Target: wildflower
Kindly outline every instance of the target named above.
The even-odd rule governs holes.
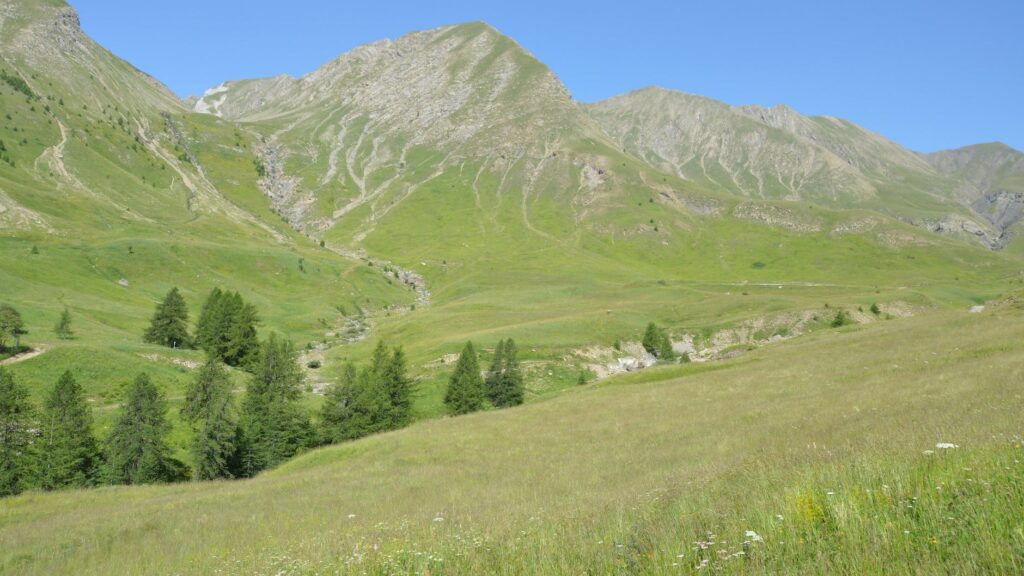
[[[760,542],[763,540],[761,536],[752,530],[747,530],[745,533],[746,538],[753,542]]]
[[[958,448],[960,447],[956,444],[944,442],[940,442],[936,444],[936,448],[939,449],[953,449]]]
[[[925,455],[930,455],[934,454],[934,451],[932,450],[924,450],[923,453]]]

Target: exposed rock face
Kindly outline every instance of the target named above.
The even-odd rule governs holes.
[[[301,228],[306,219],[307,213],[315,201],[313,194],[300,189],[298,178],[285,173],[284,149],[276,142],[270,141],[263,144],[258,151],[261,163],[264,168],[264,175],[258,181],[259,187],[270,200],[275,211],[295,228]]]
[[[814,233],[821,231],[821,226],[817,222],[803,217],[788,209],[768,204],[748,203],[737,205],[733,211],[733,215],[741,219],[786,229],[792,232],[801,233]]]
[[[79,98],[89,101],[98,108],[115,101],[124,110],[140,111],[145,110],[181,111],[185,108],[179,98],[159,82],[112,55],[86,35],[81,29],[79,17],[73,8],[62,3],[36,2],[25,0],[0,0],[0,13],[3,19],[0,25],[0,39],[5,51],[4,57],[22,59],[33,69],[44,70],[56,79],[66,82]]]
[[[339,117],[327,119],[337,140],[360,124],[366,145],[380,145],[385,139],[401,136],[409,147],[421,144],[458,148],[519,153],[528,148],[540,147],[567,118],[580,114],[566,90],[553,73],[514,42],[484,23],[472,23],[409,34],[396,41],[385,40],[356,48],[301,78],[286,76],[226,83],[209,91],[196,104],[195,110],[246,121],[282,119],[293,122],[332,111]]]
[[[1013,236],[1015,227],[1024,217],[1024,154],[1000,143],[991,143],[972,146],[959,149],[938,152],[924,156],[938,171],[958,179],[957,193],[962,200],[970,205],[973,210],[996,230],[986,241],[994,248],[1002,248]]]

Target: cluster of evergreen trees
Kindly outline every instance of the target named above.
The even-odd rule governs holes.
[[[181,481],[189,477],[189,467],[175,458],[167,440],[170,427],[166,398],[146,374],[140,374],[129,387],[116,422],[102,446],[93,434],[91,410],[70,371],[61,376],[48,397],[40,414],[29,401],[27,390],[17,384],[12,374],[0,368],[0,496],[11,495],[33,487],[46,490],[104,484],[136,484]],[[262,345],[239,410],[234,399],[230,375],[221,360],[210,355],[188,387],[181,417],[192,429],[189,451],[191,458],[191,476],[197,480],[244,477],[276,465],[315,444],[317,440],[310,419],[299,403],[303,378],[292,342],[272,336]]]
[[[485,376],[481,376],[476,349],[472,342],[468,341],[460,355],[450,379],[444,401],[450,414],[455,415],[465,414],[483,409],[489,404],[496,408],[503,408],[522,404],[524,400],[524,383],[517,357],[517,349],[513,339],[508,339],[497,344],[492,362]]]
[[[198,319],[194,336],[190,336],[188,328],[188,308],[178,289],[174,287],[158,305],[143,339],[147,342],[174,348],[186,348],[197,347],[230,366],[251,370],[258,360],[260,347],[256,329],[259,319],[255,307],[243,300],[239,293],[214,288],[206,300]]]
[[[323,443],[336,443],[406,426],[412,421],[413,382],[407,375],[407,363],[405,355],[400,347],[390,348],[383,342],[379,342],[374,351],[370,364],[360,370],[352,363],[346,365],[339,381],[328,388],[320,415],[321,436]]]
[[[652,322],[647,325],[642,341],[642,345],[645,350],[656,357],[659,361],[675,361],[676,355],[673,349],[671,340],[665,331]]]

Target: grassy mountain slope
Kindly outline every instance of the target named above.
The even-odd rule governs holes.
[[[192,116],[167,89],[92,42],[80,31],[76,14],[62,2],[6,2],[0,5],[1,137],[4,150],[0,168],[0,301],[14,305],[26,317],[29,344],[48,352],[16,367],[39,399],[63,369],[72,368],[79,374],[101,416],[102,426],[119,400],[119,388],[141,369],[153,372],[175,400],[189,372],[182,365],[202,359],[197,352],[167,350],[141,344],[141,336],[156,301],[173,286],[180,286],[195,316],[206,293],[216,285],[236,289],[260,308],[266,330],[279,330],[303,343],[320,340],[339,320],[338,306],[375,312],[387,305],[411,302],[409,292],[358,262],[317,248],[271,212],[258,188],[250,139],[234,127],[207,116]],[[65,306],[72,311],[77,339],[61,342],[51,331]]]
[[[514,336],[536,367],[529,398],[542,398],[576,381],[581,366],[563,358],[576,349],[636,337],[647,321],[658,320],[677,333],[708,333],[759,316],[838,306],[868,306],[873,302],[962,307],[1001,294],[1018,270],[1018,261],[917,229],[876,211],[832,208],[775,199],[751,200],[709,183],[693,183],[626,152],[574,101],[548,68],[510,39],[481,22],[442,28],[356,49],[305,76],[225,83],[195,104],[200,113],[185,110],[151,79],[94,44],[78,30],[73,12],[61,3],[8,2],[3,13],[4,69],[24,80],[32,96],[2,83],[0,96],[11,113],[3,132],[13,163],[0,163],[0,217],[12,223],[2,244],[4,299],[21,308],[29,320],[30,340],[55,349],[18,367],[41,395],[46,378],[96,352],[108,369],[91,384],[109,407],[121,382],[155,363],[142,357],[164,352],[137,343],[153,304],[173,283],[181,286],[195,314],[203,294],[216,284],[240,289],[264,313],[265,329],[281,330],[302,344],[335,336],[361,308],[373,314],[371,340],[324,351],[325,369],[310,380],[330,381],[344,358],[363,358],[377,337],[405,344],[421,380],[418,411],[426,416],[438,414],[447,369],[424,367],[471,338],[485,344]],[[396,278],[382,274],[382,260],[423,275],[431,298],[412,310],[414,295]],[[65,304],[78,319],[80,339],[61,343],[48,334]],[[165,378],[173,392],[189,372],[171,363]],[[350,255],[368,255],[378,266],[356,261]],[[184,352],[171,357],[193,362],[197,354]]]
[[[1019,482],[1020,347],[1021,312],[1018,306],[1001,306],[980,314],[948,312],[826,332],[776,345],[721,364],[679,366],[647,371],[573,391],[549,402],[498,412],[421,423],[405,430],[314,452],[270,473],[249,481],[25,495],[0,506],[0,572],[39,575],[73,569],[79,574],[162,573],[610,573],[692,573],[706,561],[724,573],[854,573],[1015,572],[1023,560],[1017,538],[1024,498]],[[960,448],[939,451],[939,442],[956,443]]]
[[[407,343],[415,358],[426,361],[455,350],[467,337],[491,342],[509,335],[529,344],[538,359],[558,359],[569,349],[632,336],[650,319],[699,329],[741,316],[821,305],[822,301],[876,297],[876,290],[920,290],[922,303],[951,303],[950,294],[986,290],[990,280],[1014,274],[1011,261],[917,229],[878,211],[783,201],[777,194],[750,200],[709,180],[693,182],[627,151],[572,99],[554,75],[523,48],[484,23],[472,23],[417,33],[355,49],[305,76],[229,82],[209,91],[195,109],[233,121],[262,140],[261,158],[268,174],[260,184],[278,212],[296,228],[341,252],[369,254],[423,275],[432,293],[431,305],[412,314],[380,321],[377,333]],[[763,299],[738,299],[744,282],[820,283],[832,286],[807,297],[800,288],[777,288]],[[425,383],[426,411],[437,410],[436,380]],[[908,152],[903,160],[922,170],[933,170],[923,160]],[[830,164],[847,165],[835,152],[822,151]],[[784,137],[782,128],[765,128]]]

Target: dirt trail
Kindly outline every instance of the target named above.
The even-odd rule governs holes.
[[[32,359],[45,353],[51,348],[47,345],[41,345],[35,349],[16,355],[0,361],[0,366],[6,366]]]

